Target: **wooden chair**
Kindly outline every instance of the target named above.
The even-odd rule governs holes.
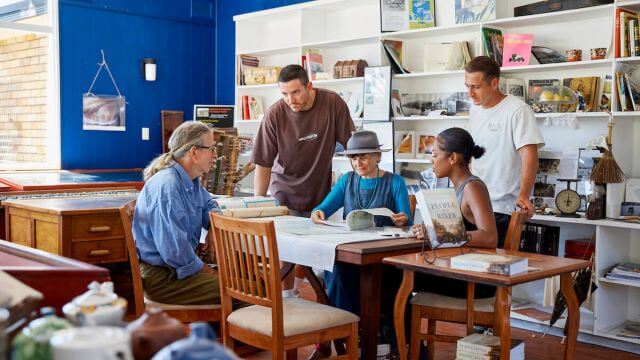
[[[287,359],[295,359],[297,355],[297,348],[336,339],[346,338],[347,354],[335,359],[357,359],[358,327],[358,317],[346,311],[299,298],[282,298],[278,252],[273,221],[255,221],[229,218],[215,213],[210,213],[215,251],[218,257],[222,305],[222,314],[221,331],[224,344],[233,350],[233,338],[252,346],[272,351],[272,359],[283,359],[285,350]],[[254,305],[234,310],[232,309],[232,298]]]
[[[475,283],[467,283],[467,299],[462,299],[426,292],[419,293],[411,299],[411,328],[409,356],[411,360],[418,360],[420,340],[427,340],[427,348],[429,352],[429,359],[435,359],[435,341],[450,342],[455,342],[461,337],[449,335],[436,335],[436,321],[442,321],[467,324],[467,334],[471,334],[475,325],[493,327],[494,321],[494,309],[495,297],[482,299],[474,299]],[[519,245],[523,226],[527,219],[525,213],[513,212],[510,221],[505,239],[504,250],[517,250]],[[427,335],[420,332],[422,318],[428,319]],[[474,312],[470,316],[467,309],[471,309]]]
[[[132,231],[132,222],[136,200],[132,200],[119,208],[124,230],[126,246],[126,251],[128,256],[133,285],[134,303],[134,317],[137,318],[144,312],[145,308],[152,307],[159,308],[170,316],[175,318],[184,323],[200,321],[207,322],[215,322],[220,321],[221,309],[221,305],[180,305],[160,303],[152,301],[144,297],[144,293],[137,253]]]
[[[411,214],[409,214],[411,220],[415,220],[415,212],[417,199],[416,201],[416,195],[412,194],[413,195],[409,195],[409,200],[410,210]]]

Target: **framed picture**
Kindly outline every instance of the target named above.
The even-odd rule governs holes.
[[[174,111],[162,110],[161,113],[162,139],[162,150],[164,154],[169,151],[168,145],[168,141],[172,134],[174,130],[184,122],[184,113],[181,111]]]
[[[496,4],[497,0],[455,0],[455,24],[482,22],[496,19]]]
[[[395,152],[396,158],[401,159],[412,159],[416,158],[416,141],[415,137],[416,135],[415,131],[395,131]]]
[[[421,159],[426,159],[431,158],[431,156],[435,142],[436,136],[432,133],[421,132],[417,133],[417,139],[416,158]]]
[[[369,67],[365,68],[364,77],[364,106],[363,104],[364,121],[390,121],[391,89],[391,66],[381,66],[379,67]]]
[[[407,2],[412,0],[380,0],[380,10],[381,32],[391,32],[407,30],[409,29],[409,10]]]
[[[566,62],[566,57],[554,50],[546,47],[538,46],[531,46],[531,52],[532,54],[540,64],[559,63]]]
[[[232,105],[194,105],[194,109],[193,114],[194,120],[203,122],[212,127],[217,128],[230,128],[234,126],[234,112],[235,107]]]
[[[96,95],[86,92],[83,96],[83,130],[116,131],[125,131],[125,122],[126,104],[125,97],[113,95]]]

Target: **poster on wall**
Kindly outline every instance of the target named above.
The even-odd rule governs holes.
[[[235,107],[231,105],[194,105],[194,110],[193,112],[194,120],[203,122],[212,127],[219,128],[226,128],[233,127],[234,123],[234,115]]]
[[[90,93],[85,93],[83,96],[83,130],[116,131],[125,131],[125,124],[126,102],[124,96],[112,95],[97,95]]]

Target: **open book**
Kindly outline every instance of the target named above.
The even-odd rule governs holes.
[[[375,226],[374,220],[374,216],[387,216],[389,217],[394,214],[389,208],[374,208],[372,209],[364,209],[354,210],[348,213],[344,222],[333,221],[327,220],[323,220],[322,223],[326,225],[344,227],[351,231],[366,229]]]
[[[417,205],[420,211],[426,230],[426,234],[431,244],[431,248],[458,247],[464,245],[468,240],[468,236],[465,229],[461,211],[457,199],[454,188],[442,188],[440,189],[431,189],[423,190],[416,194]]]

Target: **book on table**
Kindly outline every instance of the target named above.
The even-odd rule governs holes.
[[[457,341],[456,359],[467,360],[496,360],[500,358],[500,348],[501,338],[497,336],[493,336],[484,334],[472,334]],[[510,348],[510,359],[515,360],[524,359],[524,341],[517,339],[511,339]]]
[[[387,216],[389,217],[394,214],[389,208],[373,208],[371,209],[362,209],[354,210],[348,213],[345,220],[343,221],[322,220],[321,222],[326,225],[331,226],[344,227],[351,231],[361,230],[373,227],[375,227],[374,216]]]
[[[217,198],[215,199],[223,215],[238,218],[250,218],[274,216],[287,215],[289,211],[286,206],[280,206],[278,200],[272,197],[228,197],[226,198]]]
[[[451,188],[443,188],[441,189],[429,189],[423,190],[416,194],[417,206],[419,208],[426,230],[427,239],[430,243],[432,249],[450,247],[458,247],[463,245],[470,240],[466,232],[462,215],[456,196],[455,190]]]
[[[528,265],[528,258],[509,255],[473,252],[452,257],[450,265],[452,269],[491,273],[505,275],[514,275],[527,271]]]

